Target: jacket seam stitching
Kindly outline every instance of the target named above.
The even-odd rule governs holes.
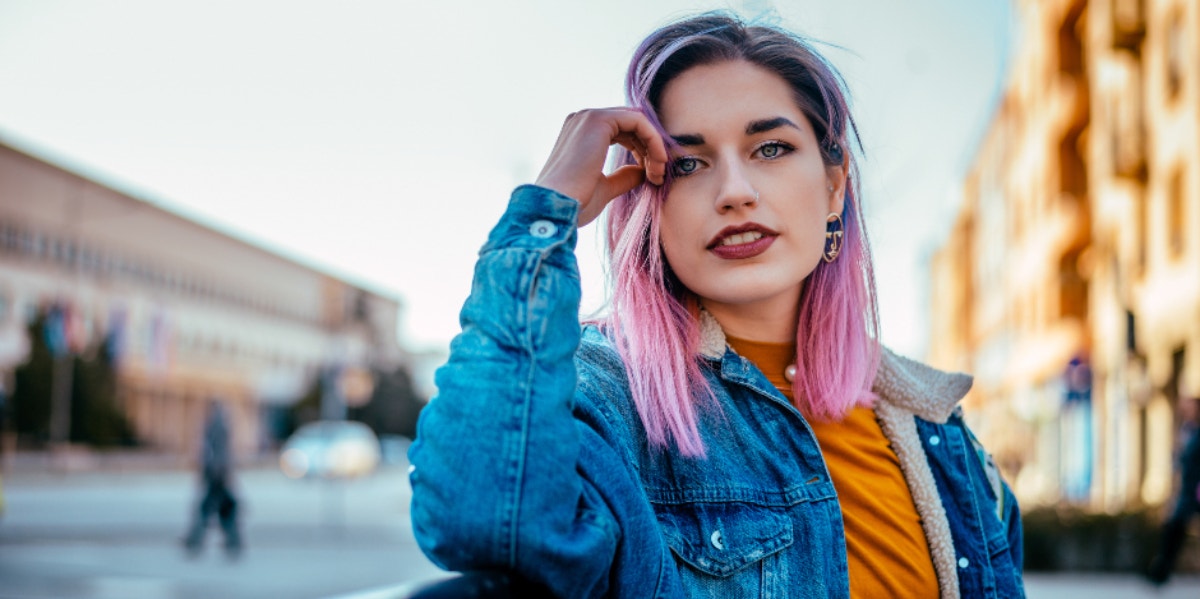
[[[512,518],[513,525],[509,532],[508,567],[515,570],[517,566],[519,546],[519,533],[521,526],[521,506],[523,499],[523,483],[527,461],[528,447],[529,443],[528,432],[534,389],[533,381],[538,364],[538,360],[534,346],[533,320],[533,298],[535,294],[537,274],[545,259],[545,252],[538,252],[529,272],[528,279],[529,291],[525,298],[526,302],[524,313],[523,334],[524,349],[530,358],[525,377],[520,410],[520,429],[521,433],[517,456],[517,468],[513,493]]]

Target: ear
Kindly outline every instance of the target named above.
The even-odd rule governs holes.
[[[847,182],[846,169],[845,164],[841,165],[831,166],[826,167],[827,177],[826,186],[829,202],[829,211],[842,215],[844,207],[844,200]]]

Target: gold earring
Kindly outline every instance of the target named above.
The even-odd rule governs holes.
[[[825,249],[823,253],[823,258],[826,263],[832,263],[838,256],[842,249],[844,238],[844,225],[841,215],[835,212],[831,212],[827,217],[827,225]]]

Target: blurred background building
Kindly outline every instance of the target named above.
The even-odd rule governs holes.
[[[244,455],[270,448],[305,420],[348,417],[365,421],[382,434],[409,433],[422,400],[410,374],[415,359],[398,344],[400,301],[200,224],[126,193],[71,172],[10,145],[0,144],[0,382],[9,405],[0,405],[7,447],[43,448],[72,443],[91,445],[135,445],[188,457],[195,452],[208,401],[223,401],[234,419],[235,449]]]
[[[993,450],[1020,498],[1029,506],[1067,501],[1089,508],[1115,511],[1162,504],[1170,494],[1179,395],[1200,393],[1200,4],[1187,0],[1018,0],[1019,39],[1011,65],[1010,80],[964,184],[963,202],[952,232],[932,260],[933,316],[929,359],[939,366],[974,372],[978,378],[968,400],[973,425]]]

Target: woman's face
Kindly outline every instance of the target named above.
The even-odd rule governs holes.
[[[658,113],[666,132],[677,142],[669,166],[675,177],[661,211],[661,241],[665,256],[679,280],[701,298],[701,303],[721,320],[721,313],[760,314],[764,320],[797,313],[803,282],[818,264],[824,250],[827,215],[832,212],[841,213],[845,177],[843,167],[826,167],[810,123],[794,101],[791,87],[776,74],[744,61],[729,61],[689,68],[666,85]]]

